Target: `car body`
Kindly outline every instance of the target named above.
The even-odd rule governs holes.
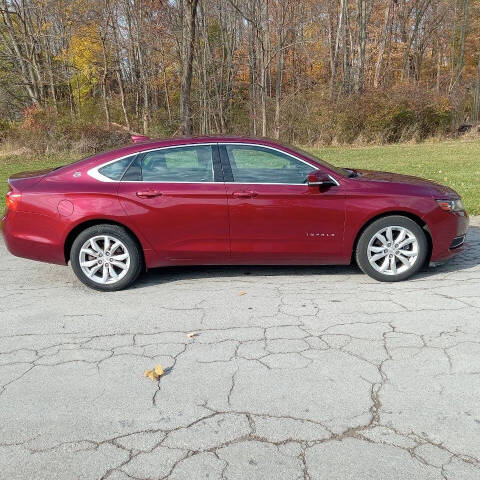
[[[145,269],[173,265],[218,265],[251,264],[301,265],[350,264],[360,235],[373,222],[386,216],[399,215],[412,220],[424,231],[429,250],[427,257],[432,262],[444,261],[463,249],[469,219],[456,192],[447,187],[420,178],[381,172],[339,169],[300,150],[265,139],[226,137],[202,137],[139,142],[116,150],[100,154],[57,169],[17,174],[9,178],[8,208],[2,222],[5,241],[10,253],[21,257],[58,264],[68,264],[73,242],[81,231],[98,224],[121,225],[139,244]],[[460,206],[448,209],[449,204]]]

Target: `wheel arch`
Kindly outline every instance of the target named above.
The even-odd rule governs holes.
[[[137,234],[130,228],[123,223],[108,219],[97,218],[84,221],[74,226],[70,231],[66,237],[64,244],[64,251],[65,263],[68,264],[70,257],[71,248],[75,239],[81,232],[90,227],[97,225],[107,224],[108,225],[115,225],[124,228],[134,239],[137,243],[141,253],[143,263],[145,266],[145,254],[144,249]]]
[[[428,245],[428,249],[426,263],[429,264],[433,248],[433,242],[431,233],[426,222],[419,216],[413,213],[407,211],[401,210],[394,210],[380,213],[366,221],[358,231],[355,237],[352,249],[351,256],[351,263],[355,262],[355,255],[357,247],[358,242],[363,232],[374,222],[382,218],[390,216],[403,216],[408,218],[412,220],[420,226],[424,230]]]

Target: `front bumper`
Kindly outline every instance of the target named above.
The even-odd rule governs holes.
[[[466,234],[464,234],[454,238],[450,246],[450,250],[454,250],[463,246],[465,242],[466,236]]]
[[[431,234],[433,247],[432,250],[431,263],[436,264],[442,263],[461,252],[467,247],[465,240],[469,224],[469,219],[466,212],[461,212],[455,213],[445,212],[440,210],[435,212],[433,220],[431,217],[427,223]]]

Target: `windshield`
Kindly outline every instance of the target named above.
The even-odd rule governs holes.
[[[296,151],[301,154],[305,157],[316,162],[337,173],[345,177],[349,177],[356,176],[356,174],[353,170],[337,167],[333,165],[306,151],[295,146],[296,147],[290,147],[291,149]]]

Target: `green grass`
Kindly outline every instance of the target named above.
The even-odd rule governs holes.
[[[450,187],[457,191],[462,197],[470,215],[480,215],[480,141],[474,141],[456,141],[429,143],[358,147],[342,147],[308,148],[310,152],[337,166],[364,169],[380,170],[417,176],[432,180]]]
[[[447,142],[358,147],[327,147],[308,150],[334,165],[355,168],[363,168],[387,171],[424,177],[452,187],[462,196],[467,209],[471,215],[480,215],[480,141],[453,141]],[[9,175],[18,171],[41,169],[70,163],[79,157],[58,154],[41,156],[23,155],[6,155],[0,156],[0,192],[3,197],[8,187],[6,181]]]
[[[0,157],[0,193],[3,199],[8,189],[7,179],[11,175],[18,172],[32,170],[38,170],[65,165],[79,159],[80,157],[66,154],[44,155],[14,155],[2,154]]]

